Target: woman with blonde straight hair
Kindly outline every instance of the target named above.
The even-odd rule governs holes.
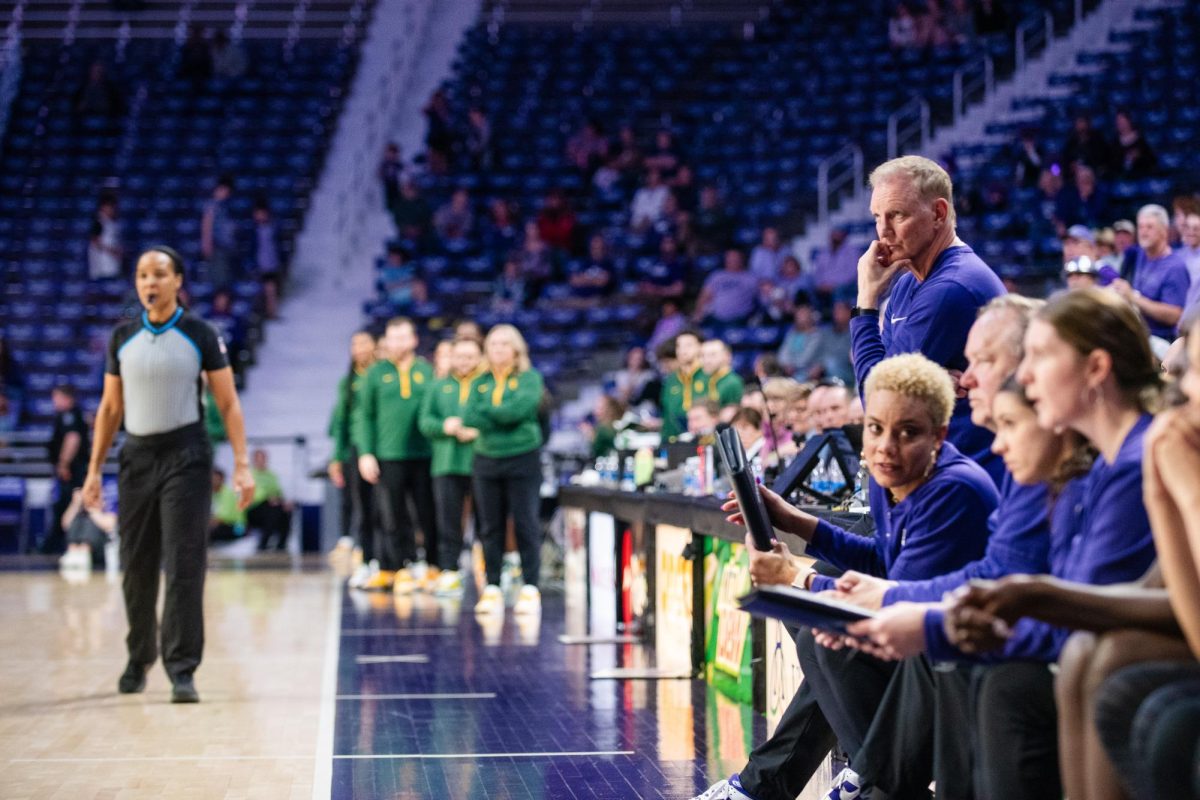
[[[544,441],[537,413],[545,391],[541,374],[532,368],[525,340],[515,326],[504,324],[493,327],[483,342],[488,371],[475,381],[463,415],[463,426],[478,431],[472,472],[474,498],[479,508],[480,534],[488,582],[475,609],[478,614],[502,613],[505,601],[499,586],[503,563],[506,520],[512,516],[519,549],[524,582],[513,610],[517,614],[540,614],[539,580],[541,539],[539,513],[541,476],[540,449]]]

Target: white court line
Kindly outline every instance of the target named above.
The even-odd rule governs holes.
[[[345,700],[460,700],[483,699],[496,699],[496,693],[410,693],[406,694],[358,694],[338,695],[336,699],[340,701]]]
[[[510,752],[490,753],[416,754],[362,754],[332,755],[331,760],[440,760],[518,758],[558,758],[620,756],[635,755],[635,750],[613,751]],[[200,761],[251,761],[310,760],[312,755],[280,755],[276,756],[262,755],[251,756],[239,755],[210,755],[184,756],[82,757],[21,758],[10,759],[8,763],[84,763]],[[319,788],[314,786],[314,795]]]
[[[344,629],[340,632],[342,637],[361,636],[420,636],[424,635],[433,636],[448,636],[455,635],[457,630],[453,628],[398,629],[378,628],[380,629]]]
[[[425,664],[429,662],[428,656],[423,654],[414,654],[410,655],[361,655],[356,657],[356,663],[361,664],[404,663]]]
[[[335,577],[331,579],[332,595],[327,623],[325,655],[321,686],[321,702],[315,758],[312,796],[313,800],[329,800],[332,792],[332,760],[334,745],[334,732],[340,639],[339,635],[343,600],[342,582]]]

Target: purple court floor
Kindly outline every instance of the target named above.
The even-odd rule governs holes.
[[[475,619],[471,592],[461,603],[418,595],[407,598],[346,592],[342,608],[333,739],[332,797],[341,800],[352,798],[540,798],[558,800],[593,798],[688,798],[741,766],[754,742],[765,737],[765,720],[696,680],[628,681],[588,679],[593,670],[651,664],[653,655],[638,645],[564,645],[557,641],[565,626],[564,596],[547,592],[541,620],[520,621],[510,613],[485,625]]]

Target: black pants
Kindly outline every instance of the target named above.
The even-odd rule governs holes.
[[[499,585],[503,562],[507,516],[512,516],[521,559],[523,582],[537,587],[540,577],[540,555],[542,534],[539,516],[541,473],[539,450],[528,453],[507,458],[494,459],[478,455],[474,458],[473,489],[481,528],[479,536],[483,548],[488,585]]]
[[[1184,796],[1185,772],[1191,768],[1193,755],[1200,737],[1200,727],[1192,728],[1190,735],[1182,721],[1198,718],[1196,709],[1186,709],[1189,702],[1200,699],[1200,664],[1193,662],[1148,662],[1130,666],[1116,672],[1104,681],[1096,699],[1096,724],[1099,735],[1117,771],[1133,795],[1138,798]],[[1162,745],[1154,746],[1154,739],[1159,739],[1169,748],[1178,748],[1180,757],[1161,771],[1154,768],[1155,752],[1164,750]],[[1159,732],[1164,719],[1179,713],[1177,720],[1167,725],[1168,731]]]
[[[804,789],[837,741],[832,729],[818,704],[816,695],[806,673],[805,678],[782,715],[774,733],[768,740],[751,752],[748,762],[739,774],[742,785],[756,800],[794,800]],[[794,638],[799,634],[792,630]]]
[[[1053,676],[1047,664],[1032,662],[1012,662],[975,669],[972,685],[972,708],[978,745],[976,750],[975,793],[977,800],[1061,800],[1062,792],[1058,760],[1057,721]]]
[[[284,550],[289,536],[291,524],[291,513],[280,504],[274,504],[265,501],[247,509],[246,518],[248,527],[255,528],[260,531],[260,539],[259,550],[271,549],[272,543],[277,550]]]
[[[842,748],[852,756],[860,751],[897,667],[896,662],[886,662],[853,649],[834,650],[817,645],[810,630],[801,630],[797,635],[797,652],[806,681],[811,683],[821,709],[837,737]]]
[[[160,568],[166,574],[161,636],[163,664],[171,678],[191,674],[201,662],[204,640],[202,601],[206,567],[207,526],[211,502],[212,450],[201,423],[163,434],[143,437],[128,436],[120,454],[118,527],[121,559],[124,566],[123,588],[129,629],[127,644],[130,661],[150,666],[157,658],[159,633],[156,612]]]
[[[426,559],[433,565],[438,566],[438,533],[435,516],[430,473],[430,461],[426,459],[380,461],[379,502],[382,527],[377,542],[376,554],[382,570],[394,571],[417,561],[415,532],[406,501],[411,498],[421,528],[424,534]]]
[[[440,566],[444,569],[457,569],[460,560],[464,537],[463,525],[464,507],[471,494],[472,477],[455,474],[433,477],[433,490],[437,507],[437,522],[439,530],[440,554]]]
[[[922,656],[901,662],[884,696],[862,747],[852,758],[852,764],[864,784],[884,790],[894,800],[929,798],[929,782],[936,779],[939,799],[967,800],[974,795],[971,755],[972,722],[969,707],[972,667],[968,665],[932,664]]]
[[[364,564],[376,558],[376,508],[374,487],[363,479],[358,469],[358,451],[351,447],[347,460],[343,464],[343,472],[345,483],[342,493],[342,535],[353,535],[356,545],[361,548]]]

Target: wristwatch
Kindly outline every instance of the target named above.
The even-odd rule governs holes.
[[[850,316],[854,318],[861,316],[868,316],[879,317],[880,313],[879,308],[867,308],[856,306],[852,308]]]

